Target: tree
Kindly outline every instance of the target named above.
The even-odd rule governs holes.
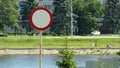
[[[118,27],[119,31],[118,29],[120,35],[120,12],[118,12],[118,16],[119,14],[118,19],[119,19],[118,22]],[[119,8],[120,5],[120,1],[117,7],[118,11],[120,11],[120,6]]]
[[[105,14],[103,22],[103,25],[101,31],[104,33],[110,33],[115,34],[113,33],[118,33],[118,32],[120,28],[120,12],[119,14],[120,10],[119,7],[120,7],[119,3],[120,5],[120,1],[118,0],[107,0],[105,7]]]
[[[77,68],[77,64],[76,63],[73,59],[75,55],[75,52],[71,50],[67,49],[63,50],[60,50],[59,53],[59,57],[63,60],[60,62],[61,61],[56,61],[56,65],[60,68]]]
[[[53,19],[53,25],[52,25],[50,30],[52,31],[50,32],[53,32],[58,35],[62,35],[60,34],[64,33],[65,30],[68,36],[70,32],[70,12],[71,14],[70,9],[70,0],[55,0],[53,4],[55,6],[53,16],[54,21]]]
[[[74,9],[73,7],[73,13],[77,15],[79,17],[74,18],[77,20],[78,33],[75,34],[82,35],[90,34],[90,32],[92,32],[94,30],[99,30],[99,26],[100,27],[98,22],[97,24],[96,18],[98,18],[102,17],[103,13],[103,7],[98,0],[75,0],[73,1],[73,5]]]
[[[20,14],[21,12],[20,20],[21,22],[20,23],[23,29],[24,27],[27,31],[28,32],[32,31],[33,29],[30,24],[29,19],[30,14],[33,9],[38,6],[38,3],[35,2],[35,0],[28,0],[24,2],[21,2],[24,4],[21,5],[21,9]]]
[[[2,29],[6,26],[16,29],[19,28],[18,19],[19,14],[17,8],[18,8],[17,3],[18,5],[17,0],[0,0],[0,29]]]

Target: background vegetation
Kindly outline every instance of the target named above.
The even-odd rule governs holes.
[[[38,3],[37,3],[33,0],[28,0],[22,3],[25,3],[19,6],[21,7],[20,14],[20,18],[19,16],[20,23],[19,23],[21,27],[22,28],[26,29],[27,33],[31,32],[33,29],[30,24],[29,17],[31,12],[34,8],[38,7]]]
[[[53,13],[54,11],[53,16],[53,23],[51,27],[50,31],[56,34],[56,35],[60,35],[64,33],[64,30],[68,31],[66,32],[68,36],[69,34],[70,36],[70,31],[71,27],[70,29],[71,25],[70,26],[71,18],[71,6],[70,8],[71,4],[70,5],[71,1],[70,0],[66,0],[62,1],[64,0],[58,0],[60,1],[56,0],[55,1],[53,4],[55,7]]]
[[[73,14],[72,12],[73,20],[73,29],[74,35],[85,35],[89,34],[93,31],[95,30],[99,30],[104,34],[113,34],[117,33],[118,34],[120,30],[120,10],[119,5],[120,7],[120,1],[118,0],[106,0],[106,2],[102,4],[101,4],[99,0],[72,0],[73,8]],[[29,15],[33,8],[38,7],[38,3],[34,0],[31,0],[23,1],[22,4],[18,4],[19,2],[15,0],[1,0],[0,3],[0,27],[1,32],[6,32],[3,30],[5,26],[6,27],[14,30],[14,33],[27,33],[25,34],[32,32],[34,33],[35,31],[31,26],[29,22]],[[49,30],[46,32],[51,33],[54,35],[63,35],[64,31],[66,31],[66,34],[69,35],[70,35],[71,21],[70,15],[71,17],[71,0],[58,0],[60,1],[55,0],[53,4],[54,8],[53,13],[53,24]],[[101,21],[97,21],[100,19],[102,19]],[[27,31],[23,31],[23,29],[25,30]]]
[[[0,0],[0,30],[4,30],[2,29],[7,26],[13,29],[17,29],[19,28],[18,17],[19,19],[19,14],[17,9],[18,9],[17,3],[18,4],[17,0]],[[17,30],[15,30],[15,31],[16,31]]]
[[[95,0],[75,0],[73,1],[74,7],[73,5],[74,10],[73,11],[75,15],[77,15],[76,19],[75,17],[74,19],[77,21],[76,26],[77,24],[77,29],[75,30],[79,30],[75,32],[75,34],[80,35],[84,35],[89,34],[93,31],[95,30],[99,30],[100,26],[101,27],[100,23],[95,19],[103,17],[103,13],[104,7],[100,2],[101,1]]]
[[[107,0],[105,7],[104,15],[103,26],[100,28],[102,28],[101,31],[103,33],[110,33],[108,34],[112,33],[111,34],[119,33],[120,27],[120,6],[119,8],[120,4],[120,1],[118,0]]]

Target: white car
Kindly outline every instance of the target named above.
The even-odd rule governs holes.
[[[100,35],[101,34],[100,31],[96,30],[90,33],[93,35]]]

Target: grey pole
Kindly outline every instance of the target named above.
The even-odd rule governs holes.
[[[71,1],[71,36],[73,36],[73,13],[72,15],[73,11],[72,4],[72,0]]]
[[[39,64],[39,68],[42,68],[42,31],[40,31],[40,50],[39,48],[40,52],[40,54],[39,61],[40,59]],[[39,0],[39,1],[41,5],[42,7],[43,5],[43,0]]]
[[[42,68],[42,31],[40,31],[40,63],[39,67]]]

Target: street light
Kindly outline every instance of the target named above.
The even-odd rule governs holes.
[[[73,14],[72,16],[73,11],[72,4],[72,0],[71,1],[71,36],[73,36]]]

